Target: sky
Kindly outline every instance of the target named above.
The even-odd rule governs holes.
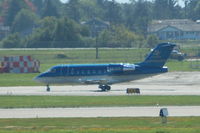
[[[122,3],[126,3],[130,1],[128,0],[116,0],[116,1]],[[69,1],[67,0],[60,0],[64,2]]]
[[[129,2],[129,0],[115,0],[120,3],[125,3]],[[184,4],[183,0],[178,0],[179,5],[183,7],[184,5]],[[67,0],[60,0],[64,2],[69,1]],[[151,1],[153,0],[148,0]]]
[[[121,3],[129,2],[129,0],[115,0]],[[178,0],[178,2],[182,7],[184,4],[183,0]],[[148,0],[151,1],[153,0]]]

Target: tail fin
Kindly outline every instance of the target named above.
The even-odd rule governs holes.
[[[172,50],[173,50],[174,46],[176,46],[175,44],[167,43],[160,43],[162,44],[158,44],[154,50],[153,48],[153,50],[147,57],[144,61],[139,64],[140,66],[149,67],[153,67],[162,68],[166,62],[170,55]]]

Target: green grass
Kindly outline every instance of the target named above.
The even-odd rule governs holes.
[[[37,83],[32,80],[34,77],[38,75],[38,72],[37,74],[35,73],[33,74],[0,74],[0,86],[33,86],[42,85],[38,83]]]
[[[187,105],[200,105],[200,96],[133,96],[135,95],[130,96],[126,95],[128,96],[1,96],[0,99],[0,108],[36,108],[57,107],[91,107],[118,106],[156,106],[158,103],[160,106],[169,105],[182,105],[180,106]]]
[[[149,49],[100,49],[99,52],[99,59],[95,59],[95,49],[72,49],[68,50],[9,50],[1,51],[0,53],[0,57],[6,56],[25,55],[31,55],[34,59],[38,59],[41,63],[40,71],[42,72],[45,71],[51,67],[58,64],[72,64],[93,63],[122,63],[120,62],[129,63],[136,63],[141,61],[144,60],[145,55],[149,52]],[[0,86],[33,86],[42,85],[37,83],[32,80],[38,73],[34,73],[36,74],[0,74]],[[167,64],[166,64],[169,68],[170,71],[200,71],[200,62],[191,62],[185,61],[181,62],[173,60],[169,60]],[[57,57],[58,54],[62,54],[66,55],[66,58],[62,59],[58,58]],[[189,49],[188,52],[193,53],[194,51],[193,49]],[[193,66],[198,66],[195,68],[191,66]]]
[[[189,72],[196,71],[200,71],[200,62],[196,62],[184,61],[171,61],[173,60],[169,61],[166,63],[166,65],[168,68],[170,72],[179,71],[186,72],[191,71]]]
[[[28,133],[26,132],[33,133],[197,133],[200,131],[200,127],[199,125],[200,121],[200,117],[181,117],[183,118],[177,117],[170,117],[172,118],[168,118],[168,124],[161,124],[160,119],[161,118],[72,118],[42,119],[0,119],[0,133]]]
[[[99,58],[98,60],[94,59],[96,58],[95,49],[71,49],[69,50],[23,50],[16,51],[11,50],[1,51],[0,56],[9,56],[14,55],[12,56],[19,55],[30,55],[36,59],[41,60],[39,61],[43,64],[62,64],[85,63],[95,63],[114,62],[136,62],[142,60],[147,52],[150,50],[148,49],[100,49],[99,52]],[[66,58],[62,59],[58,58],[57,57],[58,54],[62,54],[66,55]]]

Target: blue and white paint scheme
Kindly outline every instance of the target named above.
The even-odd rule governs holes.
[[[152,76],[163,73],[168,72],[168,68],[164,66],[164,65],[169,57],[171,52],[176,44],[166,43],[162,43],[157,45],[155,49],[151,52],[143,62],[134,64],[123,63],[113,64],[86,64],[60,65],[54,66],[50,69],[34,78],[36,81],[44,83],[47,85],[47,91],[50,91],[49,85],[54,84],[97,84],[102,91],[107,91],[111,89],[110,85],[117,83],[126,82],[134,80],[141,79],[147,77]]]

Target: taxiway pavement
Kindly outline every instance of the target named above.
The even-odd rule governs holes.
[[[46,92],[45,86],[41,86],[35,87],[31,86],[27,87],[0,87],[0,95],[53,95],[53,96],[57,95],[66,96],[70,95],[75,96],[101,96],[122,95],[126,95],[126,88],[140,88],[141,92],[141,95],[200,95],[200,72],[170,72],[168,73],[136,81],[129,82],[122,84],[112,85],[112,90],[108,92],[104,92],[98,91],[97,85],[93,85],[69,86],[51,86],[51,92]],[[159,110],[164,107],[156,106],[151,107],[103,107],[81,108],[41,108],[5,109],[0,109],[0,118],[58,118],[62,117],[66,118],[75,117],[159,117]],[[164,108],[168,108],[169,116],[200,116],[200,106],[167,106]]]
[[[44,95],[77,96],[101,96],[122,95],[127,95],[126,93],[126,89],[129,88],[140,88],[141,94],[142,95],[200,95],[200,73],[199,71],[197,72],[171,72],[140,80],[118,84],[112,85],[112,87],[111,91],[107,92],[101,92],[98,87],[98,85],[90,85],[68,86],[70,85],[62,86],[51,86],[51,92],[46,92],[46,87],[44,86],[39,86],[35,87],[31,86],[25,87],[0,87],[0,95]]]
[[[88,118],[107,117],[159,117],[159,113],[161,108],[163,108],[164,107],[160,107],[156,106],[158,107],[102,107],[82,108],[41,108],[21,109],[0,109],[0,118]],[[200,106],[167,106],[164,108],[168,108],[169,116],[173,117],[190,116],[200,116]]]

